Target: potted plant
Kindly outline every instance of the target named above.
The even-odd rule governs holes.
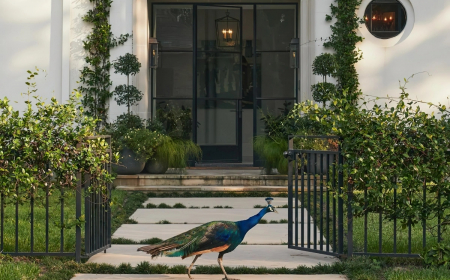
[[[147,161],[145,168],[145,172],[153,174],[161,174],[166,172],[168,168],[175,168],[179,169],[184,168],[188,165],[188,160],[200,160],[201,158],[202,152],[199,146],[190,140],[190,135],[192,128],[191,110],[182,107],[178,108],[168,105],[161,108],[157,111],[157,115],[153,119],[148,121],[147,126],[149,130],[157,132],[162,135],[160,143],[156,149],[154,158]]]
[[[144,169],[146,161],[154,157],[156,149],[161,143],[162,139],[160,134],[144,128],[139,128],[137,129],[130,129],[115,142],[115,150],[120,151],[119,165],[114,168],[117,173],[123,175],[132,175],[140,173]]]
[[[119,73],[127,77],[127,84],[120,85],[116,86],[113,94],[118,105],[127,105],[127,113],[120,115],[112,126],[110,133],[112,136],[114,148],[120,153],[119,166],[115,167],[116,173],[124,175],[139,174],[143,169],[147,160],[152,157],[154,153],[154,149],[158,142],[159,134],[147,130],[143,127],[143,123],[140,117],[132,114],[130,107],[137,104],[141,100],[143,95],[134,85],[130,85],[130,75],[134,75],[138,73],[141,65],[136,56],[128,53],[116,60],[113,65],[116,73]]]

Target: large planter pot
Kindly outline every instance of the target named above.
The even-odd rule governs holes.
[[[154,174],[164,174],[168,169],[168,163],[166,162],[161,161],[153,159],[152,160],[148,160],[145,165],[144,171],[145,173]]]
[[[135,175],[141,173],[145,166],[145,160],[140,159],[133,151],[127,148],[125,148],[121,151],[119,163],[118,165],[113,165],[113,169],[117,174],[122,175]]]

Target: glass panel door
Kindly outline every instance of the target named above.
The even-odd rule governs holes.
[[[238,7],[209,5],[197,5],[196,52],[196,102],[197,106],[196,121],[196,136],[197,144],[203,149],[203,162],[242,162],[241,146],[242,142],[241,132],[242,128],[241,124],[242,114],[241,104],[242,92],[242,52],[241,48],[242,34],[241,18],[242,8]]]

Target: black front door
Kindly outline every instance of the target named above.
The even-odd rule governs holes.
[[[203,150],[203,162],[242,162],[241,136],[242,130],[241,122],[242,74],[241,22],[242,8],[238,7],[210,5],[196,5],[196,31],[195,36],[196,76],[195,80],[196,96],[196,142]]]

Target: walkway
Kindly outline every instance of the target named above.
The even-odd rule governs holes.
[[[113,238],[125,238],[138,241],[155,237],[163,239],[169,238],[206,222],[217,220],[242,220],[258,213],[260,208],[254,208],[255,205],[266,205],[265,198],[152,198],[145,202],[143,208],[148,203],[157,205],[164,203],[173,206],[176,202],[192,208],[174,209],[142,208],[137,210],[130,218],[138,222],[137,224],[124,224],[114,233]],[[319,264],[330,264],[339,260],[333,257],[290,249],[287,248],[287,222],[282,220],[287,220],[288,208],[283,208],[287,203],[287,198],[275,198],[272,204],[278,207],[279,214],[269,213],[263,218],[269,223],[265,224],[259,224],[248,233],[243,242],[235,251],[224,256],[224,265],[231,267],[239,266],[277,268],[283,267],[292,268],[302,265],[311,267]],[[188,266],[193,258],[188,259],[161,257],[152,260],[150,256],[141,252],[137,252],[137,248],[144,245],[113,245],[105,254],[100,253],[90,258],[89,262],[117,265],[126,262],[134,266],[144,261],[154,264],[179,265]],[[122,275],[110,276],[103,278],[97,275],[81,275],[73,278],[77,280],[95,279],[187,279],[187,275],[154,275],[140,276],[132,275],[128,276]],[[326,279],[345,279],[340,276],[320,275],[313,276],[289,275],[278,276],[246,275],[240,279],[309,279],[313,280]],[[196,263],[196,265],[217,265],[217,253],[204,254]],[[222,275],[195,275],[195,279],[222,279]],[[157,224],[163,221],[171,222],[171,224]],[[233,207],[231,208],[213,208],[222,206]]]

